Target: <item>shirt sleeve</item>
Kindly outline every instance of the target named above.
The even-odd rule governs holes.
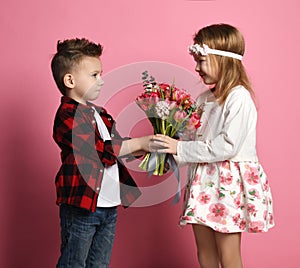
[[[75,117],[72,111],[68,112],[69,111],[65,110],[59,113],[56,117],[54,128],[53,136],[55,140],[62,150],[62,154],[74,153],[74,155],[79,154],[96,161],[100,159],[102,163],[110,166],[116,163],[116,154],[113,147],[119,148],[121,142],[117,141],[118,139],[113,142],[109,140],[105,141],[105,142],[96,134],[95,129],[91,123],[87,121],[83,113],[78,112],[77,111]]]
[[[180,162],[197,163],[207,163],[227,160],[235,156],[239,151],[246,137],[250,126],[256,118],[256,109],[248,91],[243,91],[237,90],[232,93],[228,100],[224,105],[224,122],[220,132],[216,133],[216,137],[210,140],[200,141],[179,141],[177,147],[177,152]]]

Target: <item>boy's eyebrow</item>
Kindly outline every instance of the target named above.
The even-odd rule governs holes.
[[[99,71],[101,70],[93,70],[95,71],[91,71],[91,73],[98,73],[102,74],[103,72],[103,70]]]

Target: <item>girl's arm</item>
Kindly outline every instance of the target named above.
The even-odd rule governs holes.
[[[256,109],[249,93],[245,91],[237,91],[231,96],[226,105],[225,120],[221,131],[214,139],[203,141],[178,141],[162,135],[156,135],[154,142],[166,148],[157,150],[156,152],[177,154],[180,162],[187,162],[191,163],[200,162],[213,162],[226,160],[232,158],[238,153],[246,138],[249,134],[254,137],[253,146],[255,146]]]

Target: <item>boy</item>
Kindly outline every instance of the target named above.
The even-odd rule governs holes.
[[[62,94],[61,103],[56,114],[53,130],[53,138],[60,148],[62,165],[56,177],[57,203],[60,208],[61,240],[61,255],[58,261],[57,267],[71,268],[84,267],[108,267],[110,259],[114,237],[117,215],[117,205],[128,206],[139,197],[140,193],[128,171],[119,158],[117,158],[134,152],[149,151],[149,142],[153,136],[129,139],[121,138],[115,128],[114,121],[105,109],[96,106],[89,102],[98,98],[103,82],[101,78],[102,68],[100,57],[102,53],[102,46],[83,39],[76,38],[57,43],[57,52],[52,59],[51,66],[53,76],[58,88]]]

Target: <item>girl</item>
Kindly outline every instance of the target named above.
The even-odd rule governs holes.
[[[274,225],[273,219],[272,198],[267,178],[258,160],[256,152],[256,130],[257,112],[251,96],[253,92],[246,73],[242,63],[245,45],[243,36],[235,27],[225,24],[218,24],[204,27],[194,36],[194,45],[190,46],[190,51],[196,62],[196,70],[206,85],[212,88],[199,96],[197,100],[202,114],[201,120],[202,124],[196,133],[194,141],[179,141],[163,135],[157,135],[155,143],[159,143],[165,148],[156,150],[161,153],[169,153],[177,155],[178,161],[188,163],[189,167],[188,172],[189,180],[186,189],[184,209],[180,221],[180,225],[192,224],[198,251],[198,259],[202,268],[218,268],[220,263],[223,268],[233,267],[238,268],[242,267],[242,261],[240,249],[242,232],[265,232]]]

